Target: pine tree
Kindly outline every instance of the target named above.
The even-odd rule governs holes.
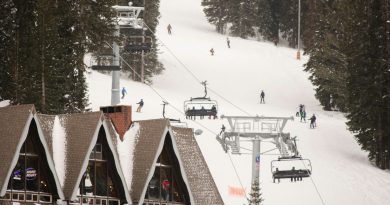
[[[310,54],[310,58],[305,66],[305,70],[311,73],[310,79],[316,87],[316,97],[324,107],[325,110],[330,110],[336,107],[341,110],[345,110],[346,92],[347,62],[347,57],[344,51],[344,42],[345,35],[343,35],[342,27],[343,23],[339,20],[341,16],[339,11],[342,11],[342,6],[335,1],[333,2],[325,2],[320,4],[315,12],[317,15],[317,19],[314,25],[313,25],[307,29],[314,29],[313,44],[308,45],[305,50],[306,53]]]
[[[250,0],[235,0],[235,8],[232,8],[229,10],[236,9],[238,15],[233,17],[231,22],[232,24],[231,31],[232,35],[238,36],[242,38],[253,37],[255,34],[253,26],[256,19],[256,14],[255,9],[253,9],[255,6],[255,2]]]
[[[259,179],[256,179],[252,184],[251,189],[250,198],[248,200],[248,205],[261,205],[261,203],[265,200],[262,198],[261,189],[259,185],[258,180]]]
[[[274,21],[271,14],[270,1],[268,0],[258,0],[257,3],[257,20],[255,24],[255,25],[258,29],[259,34],[263,37],[264,40],[268,40],[273,41],[274,39],[272,38],[274,38],[272,30],[273,30]]]
[[[204,7],[203,11],[205,12],[207,18],[210,23],[216,26],[216,29],[218,33],[224,33],[225,31],[225,27],[229,20],[229,5],[232,1],[233,2],[237,0],[202,0],[202,6]]]
[[[357,140],[363,150],[369,151],[369,157],[380,169],[388,169],[390,164],[390,127],[389,129],[390,108],[390,93],[389,50],[390,38],[389,34],[390,28],[388,21],[389,17],[389,0],[373,0],[368,2],[360,0],[349,3],[354,9],[350,19],[352,24],[352,39],[348,51],[350,58],[348,67],[349,75],[347,87],[349,92],[348,104],[348,125],[350,130],[354,133]]]

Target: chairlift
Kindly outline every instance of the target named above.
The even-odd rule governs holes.
[[[184,111],[187,119],[192,119],[193,117],[195,120],[198,115],[201,119],[205,116],[209,116],[209,120],[212,116],[214,120],[215,119],[217,118],[218,110],[218,105],[217,101],[213,100],[212,101],[210,97],[207,97],[207,81],[203,81],[201,85],[204,85],[205,91],[205,95],[202,97],[198,97],[192,98],[192,97],[184,102]]]
[[[118,71],[120,70],[119,59],[115,59],[115,56],[112,54],[106,53],[104,54],[96,54],[91,57],[91,66],[92,70],[96,70],[113,71]]]
[[[151,51],[153,41],[151,36],[131,36],[126,39],[124,43],[124,47],[123,48],[125,52],[132,53],[140,53],[143,51],[147,53]]]
[[[186,122],[181,122],[180,119],[174,119],[168,118],[172,126],[181,127],[188,127],[188,126]],[[163,114],[162,112],[163,118],[167,118],[165,116],[165,106],[169,104],[167,103],[169,102],[163,101],[163,104],[160,105],[163,105]]]
[[[286,157],[280,157],[276,160],[271,161],[271,170],[273,177],[274,183],[277,178],[279,180],[284,178],[288,178],[295,181],[299,181],[303,178],[310,177],[312,173],[312,169],[311,162],[309,159],[304,159],[300,156],[288,156]]]

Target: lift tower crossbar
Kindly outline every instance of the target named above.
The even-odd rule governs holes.
[[[232,154],[241,154],[241,150],[240,147],[241,141],[252,141],[252,185],[256,179],[259,184],[259,175],[260,171],[259,167],[260,159],[260,144],[263,139],[272,139],[282,156],[290,156],[295,154],[295,150],[294,144],[290,137],[290,133],[284,133],[283,130],[288,120],[294,120],[294,117],[276,117],[256,116],[252,117],[248,116],[226,116],[222,115],[220,119],[227,119],[230,129],[223,130],[216,138],[221,144],[226,153],[230,148]]]

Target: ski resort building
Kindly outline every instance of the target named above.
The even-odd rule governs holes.
[[[33,203],[44,204],[63,204],[70,205],[83,204],[106,205],[120,205],[124,204],[151,205],[224,204],[205,161],[194,137],[193,130],[189,128],[175,127],[171,125],[169,119],[161,119],[137,121],[133,122],[131,116],[131,106],[124,106],[102,107],[102,111],[60,115],[47,115],[37,114],[33,105],[20,105],[0,108],[0,157],[1,161],[0,172],[0,204],[29,204]]]
[[[56,204],[57,200],[64,198],[62,190],[50,152],[49,147],[43,134],[40,123],[33,105],[21,105],[19,106],[12,106],[0,108],[0,194],[0,204],[15,204],[11,202],[18,202],[22,204],[33,204],[37,203],[44,204]]]

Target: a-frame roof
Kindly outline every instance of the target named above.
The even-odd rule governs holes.
[[[52,153],[53,155],[53,133],[55,117],[58,117],[65,134],[65,141],[66,145],[65,152],[65,178],[62,185],[64,194],[66,200],[73,200],[76,198],[76,194],[79,184],[88,164],[90,154],[97,141],[99,130],[103,127],[105,133],[106,139],[113,154],[116,168],[121,179],[123,187],[124,187],[127,201],[130,202],[131,200],[129,196],[127,188],[117,154],[112,142],[111,136],[109,132],[109,128],[103,116],[103,112],[87,112],[85,113],[69,114],[53,116],[43,115],[39,115],[40,120],[46,137],[50,143]],[[55,162],[59,164],[62,162]]]
[[[34,105],[30,104],[25,105],[9,106],[0,108],[0,160],[1,164],[0,169],[0,197],[5,194],[11,173],[17,162],[21,148],[27,137],[33,119],[36,122],[39,138],[46,154],[47,162],[51,171],[53,174],[59,197],[62,199],[64,198],[57,176],[52,159],[49,152],[50,152],[37,118]]]
[[[220,205],[224,204],[222,199],[204,158],[194,136],[192,129],[188,128],[176,127],[172,127],[173,136],[176,143],[177,148],[181,159],[182,165],[184,168],[192,194],[194,198],[194,204],[200,204],[198,205],[207,204]]]
[[[133,201],[138,201],[138,204],[142,204],[148,184],[154,172],[155,165],[164,145],[165,138],[171,136],[173,149],[178,160],[182,176],[190,195],[191,204],[197,204],[201,205],[208,204],[216,204],[220,205],[224,204],[205,161],[198,146],[194,137],[192,129],[188,128],[181,128],[171,127],[168,119],[157,119],[155,120],[147,120],[135,122],[139,124],[138,132],[136,142],[134,146],[133,166],[131,188],[130,190]]]

